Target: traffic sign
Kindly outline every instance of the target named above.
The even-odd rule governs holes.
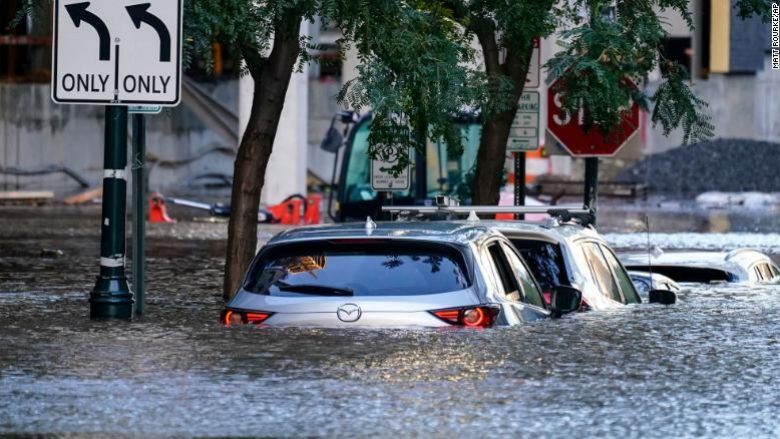
[[[182,0],[55,0],[54,38],[52,88],[52,98],[56,103],[118,105],[149,104],[176,106],[180,102],[181,88]]]
[[[533,48],[525,83],[525,89],[532,88],[538,88],[540,84],[541,58],[540,49],[540,37],[533,37]]]
[[[395,147],[387,147],[378,153],[376,157],[372,159],[371,168],[371,186],[374,191],[390,191],[405,190],[410,187],[410,174],[408,165],[399,175],[394,175],[389,170],[398,164],[400,150]]]
[[[510,151],[536,151],[539,147],[540,93],[535,91],[524,92],[519,99],[517,112],[511,126],[507,150]]]
[[[547,119],[547,130],[555,139],[561,145],[574,157],[589,157],[614,156],[639,129],[639,108],[637,104],[631,101],[629,110],[623,116],[620,124],[607,135],[597,126],[593,126],[589,131],[585,132],[582,125],[584,117],[584,110],[582,109],[575,115],[566,114],[562,111],[561,94],[556,91],[557,79],[548,88],[547,100],[548,104]]]

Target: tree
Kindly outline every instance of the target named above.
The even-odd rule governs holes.
[[[235,292],[255,252],[257,240],[257,213],[266,171],[290,79],[296,64],[308,61],[309,40],[300,35],[300,24],[317,16],[340,27],[346,38],[341,42],[345,48],[349,40],[355,41],[362,60],[361,77],[367,81],[368,99],[374,104],[375,120],[371,141],[374,146],[415,143],[422,144],[428,133],[454,139],[451,120],[441,115],[463,105],[469,80],[468,75],[455,67],[467,51],[436,9],[421,10],[404,1],[392,0],[250,0],[200,0],[186,3],[185,28],[190,53],[209,55],[212,40],[218,39],[230,47],[244,60],[247,74],[251,74],[255,84],[250,118],[239,147],[235,163],[223,294],[227,299]],[[413,68],[426,53],[434,54],[421,68]]]
[[[439,2],[417,2],[416,7],[423,9],[440,8],[440,17],[458,24],[458,41],[469,41],[473,37],[482,49],[484,76],[472,71],[465,75],[482,83],[472,85],[482,91],[482,99],[468,99],[483,115],[482,136],[478,153],[472,193],[474,204],[498,204],[509,134],[531,59],[532,37],[546,37],[559,30],[563,49],[546,64],[550,81],[558,77],[564,110],[573,114],[584,108],[584,129],[598,125],[607,134],[618,127],[624,110],[631,99],[652,114],[651,121],[660,125],[666,135],[679,126],[683,128],[683,144],[713,136],[711,120],[706,111],[707,103],[696,97],[691,88],[689,75],[685,68],[665,56],[663,43],[666,33],[660,12],[671,10],[679,12],[692,30],[693,26],[688,0],[571,0],[564,2],[549,0],[506,1],[502,0],[447,0]],[[770,4],[769,0],[737,0],[735,7],[743,18],[755,14],[762,16],[765,21],[769,19]],[[633,88],[625,77],[640,83],[657,67],[663,79],[657,89],[649,96],[642,88]],[[377,91],[370,80],[361,78],[369,89],[364,91],[364,99],[371,104],[376,102]],[[462,63],[452,66],[456,69],[470,70],[474,68]],[[364,71],[364,76],[371,77],[372,71]]]

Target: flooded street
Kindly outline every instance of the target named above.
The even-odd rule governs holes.
[[[774,419],[780,406],[780,342],[780,286],[753,287],[727,286],[685,287],[677,305],[665,307],[642,304],[613,311],[591,312],[514,327],[485,330],[367,330],[279,329],[221,326],[217,321],[223,302],[221,295],[225,224],[183,222],[172,225],[149,225],[147,316],[132,322],[90,322],[87,298],[98,269],[98,218],[93,211],[33,217],[27,209],[10,209],[0,214],[0,435],[45,433],[96,436],[409,436],[434,437],[502,435],[577,437],[611,436],[634,437],[704,436],[713,437],[778,437],[780,426]],[[722,234],[650,235],[654,246],[711,249],[751,245],[779,257],[780,235],[742,231]],[[617,248],[645,249],[646,234],[607,233],[606,238]],[[42,249],[62,250],[60,257],[42,257]],[[279,229],[262,228],[259,237],[266,240]]]

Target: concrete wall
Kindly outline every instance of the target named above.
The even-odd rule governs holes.
[[[52,165],[68,167],[97,187],[102,181],[103,155],[103,107],[95,106],[60,105],[51,102],[49,85],[11,84],[0,84],[0,166],[33,170]],[[231,151],[224,152],[214,151],[235,149],[235,145],[226,145],[223,140],[199,121],[185,106],[181,105],[157,115],[147,117],[147,149],[149,157],[159,159],[150,170],[150,186],[152,190],[179,191],[197,188],[198,183],[193,178],[208,173],[232,175],[234,155]],[[34,177],[20,177],[0,174],[0,190],[29,189],[50,189],[60,196],[80,191],[80,187],[75,181],[60,174]],[[238,88],[235,80],[214,84],[202,84],[218,99],[228,105],[236,106]]]

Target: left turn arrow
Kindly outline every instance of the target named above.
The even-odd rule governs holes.
[[[80,27],[81,22],[83,21],[91,25],[97,32],[99,39],[99,60],[104,61],[110,60],[110,35],[106,24],[96,15],[87,10],[91,2],[82,2],[66,5],[65,7],[73,22],[76,27]]]

